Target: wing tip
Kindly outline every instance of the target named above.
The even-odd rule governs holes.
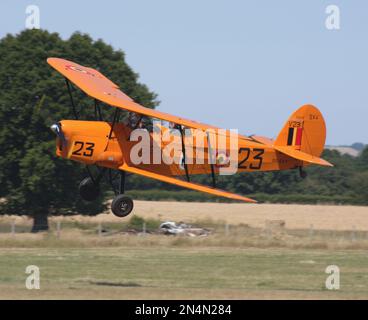
[[[52,62],[56,59],[58,58],[53,57],[49,57],[46,59],[47,63],[51,64],[50,63]]]
[[[241,196],[240,196],[239,200],[241,200],[248,203],[258,203],[258,201],[253,199]]]
[[[330,167],[334,167],[334,165],[328,161],[324,159],[320,158],[319,159],[318,165],[319,164],[323,166]]]
[[[327,162],[326,166],[330,167],[334,167],[334,165],[332,163],[328,162]]]

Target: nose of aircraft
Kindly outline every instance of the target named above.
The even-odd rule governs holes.
[[[52,131],[57,135],[59,134],[60,130],[61,129],[59,124],[54,124],[50,126],[51,131]]]
[[[56,134],[56,135],[60,140],[63,146],[65,145],[66,141],[64,134],[62,130],[62,127],[60,123],[56,123],[56,124],[51,125],[50,130]]]

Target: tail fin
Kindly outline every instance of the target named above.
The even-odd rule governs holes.
[[[311,163],[328,166],[333,166],[328,162],[319,158],[324,148],[326,136],[326,127],[324,119],[320,111],[314,105],[304,105],[294,112],[289,118],[274,143],[274,148],[280,152],[299,160]]]

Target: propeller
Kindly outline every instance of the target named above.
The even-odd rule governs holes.
[[[51,125],[50,130],[56,134],[56,136],[60,139],[63,149],[66,145],[66,141],[67,142],[61,127],[61,125],[60,123],[56,123],[56,124]]]

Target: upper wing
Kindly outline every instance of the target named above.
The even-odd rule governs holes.
[[[91,68],[85,67],[64,59],[56,58],[48,58],[47,61],[51,66],[63,75],[77,86],[88,95],[107,104],[133,112],[147,116],[183,125],[190,128],[206,130],[211,128],[215,129],[216,127],[204,124],[194,121],[175,116],[162,112],[144,107],[135,102],[128,96],[121,91],[118,86],[96,70]]]
[[[191,189],[211,194],[213,195],[225,197],[231,199],[238,200],[246,202],[256,203],[257,201],[240,195],[202,185],[181,180],[167,176],[155,173],[135,167],[131,167],[125,164],[123,164],[119,169],[129,172],[158,180],[190,189]]]

